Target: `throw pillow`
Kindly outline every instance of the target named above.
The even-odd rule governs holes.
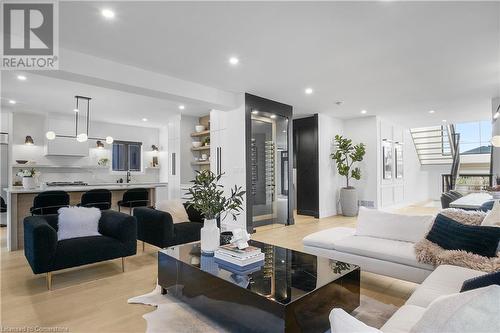
[[[440,211],[441,214],[446,216],[454,220],[463,224],[474,225],[481,225],[482,222],[487,214],[483,211],[456,209],[458,208],[447,208]]]
[[[489,211],[484,219],[481,224],[483,226],[495,226],[500,227],[500,201],[495,201],[491,210]]]
[[[432,215],[416,216],[389,213],[363,207],[360,207],[355,236],[367,236],[415,243],[424,238],[433,219]]]
[[[162,211],[167,212],[172,216],[173,223],[180,223],[189,221],[188,215],[181,201],[179,200],[164,200],[157,203],[155,208]]]
[[[463,282],[462,288],[461,288],[460,292],[462,292],[485,287],[492,285],[499,285],[500,287],[500,271],[499,271],[487,274],[477,277],[469,279]]]
[[[58,228],[57,235],[59,240],[90,236],[97,236],[101,234],[98,231],[98,226],[101,215],[101,211],[97,208],[75,207],[63,207],[58,210]]]
[[[489,333],[500,332],[500,308],[499,304],[500,296],[500,286],[493,285],[488,287],[473,290],[461,293],[442,296],[433,301],[426,310],[419,321],[411,328],[410,333],[476,333],[480,332]]]
[[[495,257],[500,238],[500,228],[494,227],[466,225],[457,222],[439,213],[432,227],[426,237],[426,239],[434,243],[447,250],[462,250],[483,256],[490,257]]]

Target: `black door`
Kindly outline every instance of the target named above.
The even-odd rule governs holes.
[[[309,215],[319,218],[319,176],[318,153],[318,115],[305,118],[297,119],[293,121],[294,140],[293,144],[294,152],[294,166],[296,170],[297,213],[303,215]]]

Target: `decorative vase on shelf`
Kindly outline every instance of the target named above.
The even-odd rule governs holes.
[[[217,219],[205,219],[203,228],[201,230],[201,252],[208,254],[212,254],[219,247],[220,243],[220,230],[217,226]]]
[[[33,189],[37,186],[36,185],[34,177],[23,177],[22,180],[23,188],[26,189]]]

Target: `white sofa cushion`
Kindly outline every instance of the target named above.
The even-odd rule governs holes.
[[[417,242],[424,238],[434,218],[432,215],[418,216],[414,216],[389,213],[363,207],[360,207],[356,230],[356,236],[368,236],[380,238],[396,240],[416,243]]]
[[[450,295],[442,296],[431,303],[421,318],[413,327],[410,331],[412,333],[437,333],[441,332],[454,333],[471,333],[486,332],[496,333],[500,332],[500,286],[492,285],[487,287]]]
[[[422,307],[411,305],[404,305],[396,311],[393,315],[384,325],[380,330],[385,333],[408,333],[413,326],[418,322],[423,315],[426,309]]]
[[[98,231],[98,226],[101,215],[101,211],[97,208],[77,207],[63,207],[58,210],[58,230],[57,232],[58,240],[70,239],[79,237],[96,236],[101,235]]]
[[[335,249],[338,251],[354,254],[361,256],[383,260],[411,266],[425,269],[432,270],[433,266],[417,262],[414,249],[414,243],[363,236],[348,236],[335,242]]]
[[[381,333],[381,331],[375,328],[369,326],[360,321],[343,310],[338,308],[335,308],[330,312],[329,319],[331,327],[331,333]]]
[[[303,239],[303,244],[307,246],[311,246],[318,247],[326,249],[335,249],[335,242],[346,237],[354,235],[355,231],[355,228],[338,227],[321,231],[311,234],[307,236]]]
[[[433,301],[439,297],[445,295],[447,295],[459,292],[465,280],[486,274],[485,272],[478,271],[461,267],[449,265],[441,265],[434,270],[434,271],[417,289],[406,302],[406,304],[417,305],[417,306],[426,307]]]
[[[188,222],[189,220],[188,215],[184,206],[181,200],[162,200],[156,204],[155,208],[161,211],[168,212],[171,216],[174,224],[177,223]]]

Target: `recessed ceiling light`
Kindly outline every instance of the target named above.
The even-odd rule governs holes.
[[[103,9],[101,12],[102,16],[103,16],[108,19],[111,19],[115,17],[115,14],[112,10],[108,9]]]
[[[15,104],[18,103],[14,100],[9,100],[9,103],[11,104]]]
[[[433,110],[429,110],[428,112],[429,114],[433,114],[436,112]]]
[[[367,110],[361,110],[361,114],[366,114],[367,112]]]
[[[305,93],[309,95],[313,93],[313,89],[311,88],[306,88],[305,91]]]
[[[144,122],[147,122],[149,120],[146,118],[142,118],[143,123]]]
[[[73,109],[74,112],[79,112],[79,109],[75,109],[77,108]]]
[[[447,120],[443,119],[442,122],[447,122]]]
[[[275,116],[274,114],[270,116],[271,119],[275,119],[276,118],[276,114]]]
[[[259,111],[258,110],[254,110],[253,109],[252,114],[256,114],[255,115],[259,113]]]
[[[181,110],[184,110],[185,108],[185,106],[184,105],[180,105],[177,107]]]
[[[236,57],[230,57],[229,59],[229,63],[232,65],[237,65],[239,63],[239,59]]]
[[[18,75],[17,78],[19,80],[24,81],[28,78],[26,76],[22,75]]]

